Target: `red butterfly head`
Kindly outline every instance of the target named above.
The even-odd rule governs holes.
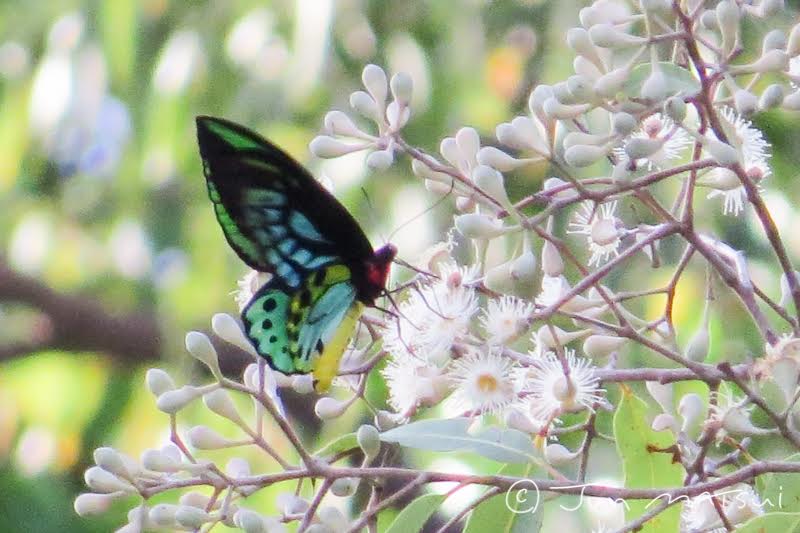
[[[370,306],[378,296],[384,291],[391,263],[397,253],[397,249],[393,244],[389,243],[380,248],[369,258],[364,263],[364,280],[359,292],[359,300]]]

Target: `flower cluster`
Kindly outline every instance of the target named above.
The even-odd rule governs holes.
[[[367,150],[366,165],[377,172],[408,158],[411,170],[431,193],[453,203],[453,218],[446,241],[432,246],[376,309],[366,309],[361,327],[342,358],[334,392],[315,400],[315,412],[322,420],[342,419],[352,409],[370,410],[375,420],[312,455],[292,427],[281,400],[282,387],[310,395],[314,378],[308,375],[282,376],[261,362],[233,318],[218,314],[212,325],[217,335],[255,357],[240,383],[223,376],[209,339],[196,333],[186,338],[189,352],[208,367],[215,380],[207,385],[178,387],[161,371],[151,371],[147,380],[161,410],[171,417],[174,445],[147,452],[141,463],[101,457],[86,482],[96,492],[75,501],[80,514],[102,511],[110,500],[137,493],[144,498],[129,523],[195,529],[220,521],[250,531],[280,530],[286,522],[299,522],[299,530],[360,530],[392,502],[374,485],[369,501],[352,519],[330,504],[330,494],[349,497],[364,479],[397,479],[406,485],[398,494],[432,481],[475,482],[471,475],[397,468],[386,448],[396,445],[433,451],[467,450],[500,462],[531,462],[550,474],[547,483],[563,494],[582,494],[596,438],[614,439],[625,466],[671,477],[672,487],[654,487],[668,495],[693,494],[683,506],[682,528],[688,531],[728,528],[760,517],[760,497],[747,482],[759,474],[800,471],[796,463],[754,459],[747,450],[754,438],[779,437],[787,448],[800,450],[800,361],[798,343],[800,280],[762,196],[763,179],[770,175],[770,145],[750,118],[767,109],[799,110],[800,25],[764,34],[759,55],[749,63],[741,60],[744,20],[773,17],[783,9],[782,2],[678,2],[597,0],[580,11],[580,25],[566,32],[575,72],[562,82],[533,88],[524,114],[496,126],[493,138],[466,126],[441,141],[437,156],[411,145],[403,129],[411,118],[412,77],[370,65],[363,69],[364,90],[350,95],[352,109],[377,127],[370,134],[341,110],[327,113],[322,134],[310,143],[311,152],[326,159]],[[738,249],[708,222],[720,210],[714,199],[722,196],[724,215],[752,212],[764,238],[757,247],[771,248],[782,273],[781,294],[750,271],[752,250]],[[711,325],[718,298],[736,298],[767,346],[763,355],[729,353],[716,347]],[[244,507],[242,499],[273,482],[322,478],[311,500],[288,496],[279,516],[266,517]],[[283,471],[253,475],[241,460],[224,469],[194,457],[198,450],[257,446]],[[201,396],[208,410],[238,426],[242,438],[229,439],[202,425],[188,430],[189,447],[176,435],[176,415]],[[196,485],[214,486],[211,500],[193,496],[175,506],[147,505],[152,494]],[[702,312],[694,332],[680,316],[678,286],[705,287],[688,307]],[[649,497],[644,489],[601,484],[591,495],[612,499]],[[366,399],[368,376],[378,373],[388,389],[384,405]],[[278,450],[263,428],[268,418],[291,445],[291,459]],[[241,282],[238,303],[243,306],[264,280],[255,272]],[[241,415],[227,391],[248,395],[254,402],[252,421]],[[644,517],[627,515],[629,531],[669,508],[667,504]],[[480,478],[495,491],[508,490],[508,476]],[[648,392],[650,411],[619,399]],[[518,198],[505,185],[513,174],[529,189]],[[339,467],[334,463],[359,452],[361,467]],[[485,501],[479,498],[445,525],[452,525]],[[614,436],[603,435],[597,424],[602,417],[613,427]],[[674,384],[682,380],[699,384],[690,392]],[[670,468],[654,466],[668,453]],[[714,493],[734,488],[742,497]],[[693,496],[710,487],[710,497]],[[702,199],[697,188],[711,189]]]

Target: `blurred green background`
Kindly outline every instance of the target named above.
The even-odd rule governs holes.
[[[125,522],[126,505],[117,506],[105,517],[84,521],[72,512],[72,499],[84,489],[82,475],[96,446],[111,445],[137,458],[143,449],[163,445],[168,436],[167,421],[144,386],[144,371],[153,365],[168,369],[181,382],[202,380],[204,375],[182,348],[185,331],[207,330],[214,312],[237,313],[231,294],[245,269],[225,243],[208,202],[196,147],[193,117],[199,113],[223,116],[257,129],[333,182],[336,194],[362,223],[375,244],[400,227],[393,240],[407,261],[440,238],[451,219],[449,203],[405,225],[434,202],[402,163],[379,175],[366,176],[362,153],[328,162],[310,159],[307,148],[328,109],[347,110],[349,93],[360,88],[360,72],[367,62],[411,73],[415,83],[413,115],[405,137],[413,144],[435,152],[442,137],[471,124],[490,142],[496,124],[524,112],[528,93],[537,82],[556,82],[571,74],[571,54],[563,40],[567,28],[576,24],[581,2],[503,1],[440,1],[297,0],[208,2],[159,0],[6,2],[0,3],[0,531],[109,531]],[[798,142],[797,135],[770,136],[792,124],[792,119],[775,114],[762,123],[775,146],[776,182],[794,189],[791,152]],[[769,258],[759,235],[746,230],[746,219],[726,218],[717,225],[743,248],[752,245]],[[354,425],[353,417],[322,431],[308,414],[297,413],[309,442],[323,442]],[[545,169],[535,169],[511,181],[513,199],[539,187]],[[799,216],[791,203],[777,193],[783,224],[796,224]],[[756,273],[776,289],[774,265],[756,262]],[[682,303],[677,309],[679,321],[697,324],[700,314]],[[190,410],[181,422],[211,424],[200,409]],[[704,282],[702,268],[688,278],[694,292]],[[259,496],[267,513],[274,491]],[[462,468],[442,459],[433,467]],[[734,319],[746,322],[737,308]]]

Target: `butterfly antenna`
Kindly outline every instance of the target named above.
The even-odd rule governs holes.
[[[394,263],[413,271],[419,274],[430,278],[439,279],[439,276],[431,272],[418,268],[404,260],[396,257],[393,261]]]
[[[441,205],[450,195],[454,189],[455,180],[451,180],[449,190],[440,198],[421,212],[415,215],[398,226],[389,236],[388,243],[401,230],[416,220],[432,211]]]
[[[384,244],[389,242],[383,233],[380,229],[380,220],[377,216],[377,211],[367,191],[363,186],[360,189],[369,208],[368,212],[372,227],[378,228],[378,232],[380,237]]]

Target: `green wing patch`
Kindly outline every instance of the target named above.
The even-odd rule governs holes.
[[[242,313],[246,333],[260,355],[266,358],[271,367],[286,374],[307,373],[315,369],[320,355],[324,352],[328,341],[334,338],[355,301],[356,291],[350,280],[350,270],[341,263],[317,270],[306,278],[297,290],[289,291],[276,277],[263,286],[246,306]],[[344,347],[334,356],[340,357]]]

